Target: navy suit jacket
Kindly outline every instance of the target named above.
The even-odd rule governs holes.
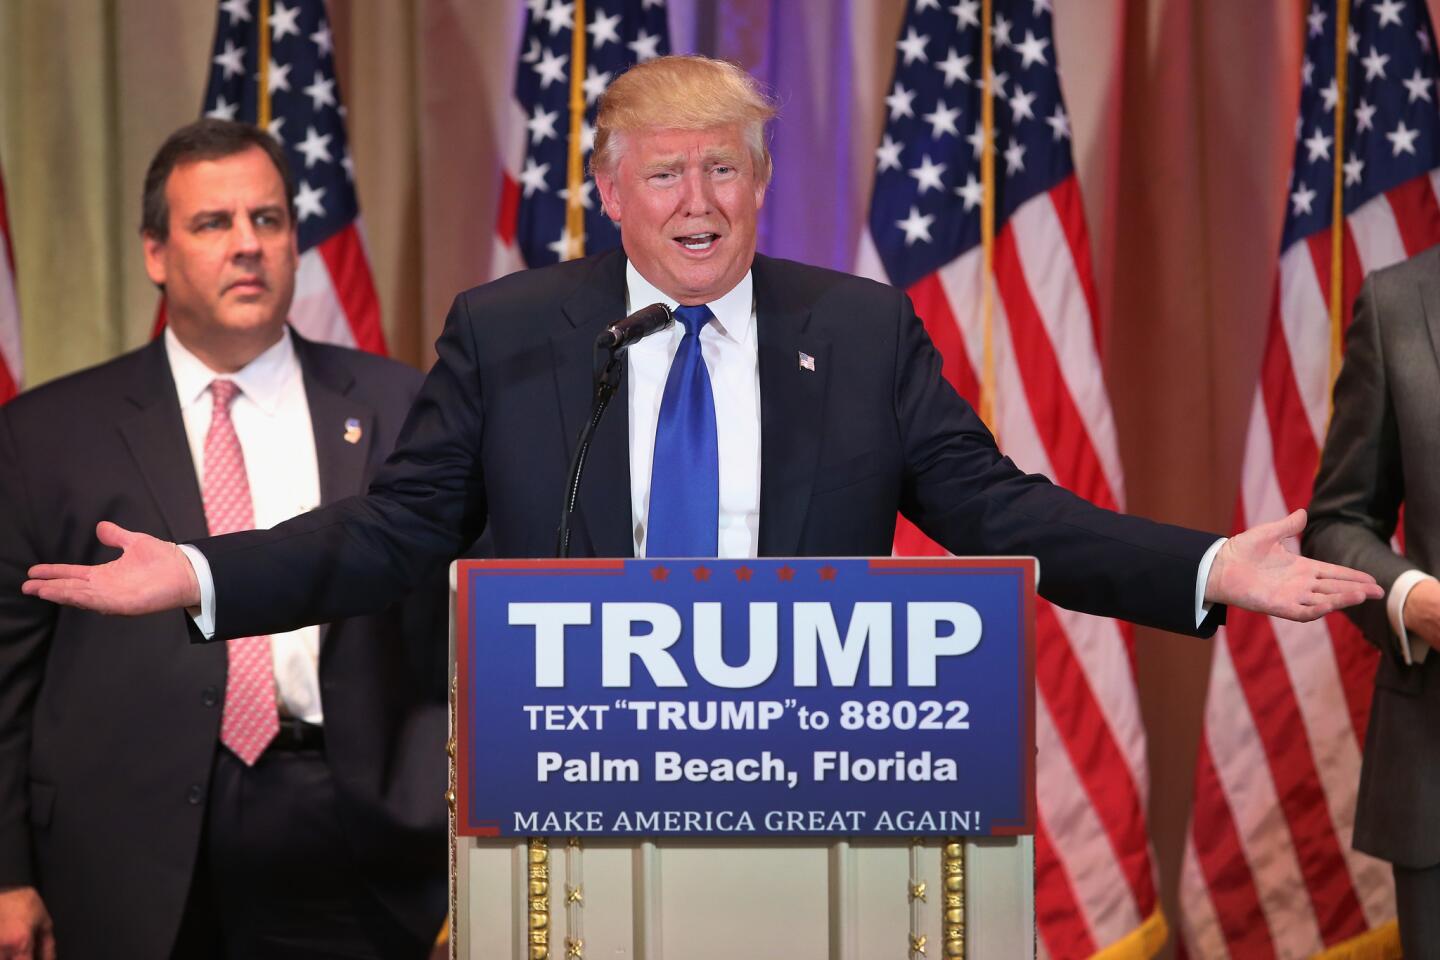
[[[61,957],[159,957],[167,955],[180,923],[202,835],[205,792],[217,743],[226,674],[225,646],[190,643],[188,616],[178,612],[131,618],[107,617],[38,601],[19,592],[27,568],[35,562],[101,563],[118,555],[94,538],[100,519],[175,541],[203,536],[207,528],[202,501],[163,340],[135,352],[28,392],[0,408],[0,883],[37,885],[54,919]],[[330,625],[322,636],[319,671],[326,730],[326,755],[337,789],[341,816],[358,868],[377,898],[420,939],[434,936],[444,917],[446,881],[445,763],[446,711],[445,589],[441,580],[403,605],[381,605],[375,615]],[[392,446],[420,374],[394,361],[295,338],[315,434],[322,502],[333,502],[361,492]],[[353,417],[362,427],[359,443],[345,442],[346,424]]]
[[[890,554],[897,509],[955,554],[1037,555],[1041,563],[1040,594],[1066,607],[1188,633],[1211,632],[1224,616],[1218,607],[1197,632],[1194,595],[1198,563],[1215,536],[1101,510],[1038,476],[1023,473],[1001,454],[979,417],[941,375],[941,359],[902,291],[844,274],[757,255],[753,267],[758,339],[762,445],[759,553],[763,556],[857,556]],[[487,525],[498,557],[551,557],[571,449],[591,407],[594,337],[626,312],[625,258],[617,251],[505,277],[457,296],[437,345],[438,357],[405,424],[396,450],[366,495],[264,531],[200,541],[216,579],[218,637],[241,636],[377,609],[428,569],[460,555]],[[573,556],[628,557],[632,552],[627,405],[623,384],[594,439],[572,535]],[[814,371],[800,366],[801,351],[814,358]]]

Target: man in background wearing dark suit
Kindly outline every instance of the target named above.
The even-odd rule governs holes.
[[[168,328],[143,349],[21,395],[0,413],[0,956],[68,957],[418,957],[426,954],[445,913],[445,595],[442,584],[369,617],[210,645],[191,644],[183,618],[159,615],[120,621],[39,602],[18,592],[27,567],[42,557],[97,563],[115,554],[94,541],[94,527],[104,519],[178,541],[274,523],[361,491],[391,448],[421,377],[394,361],[304,340],[286,326],[297,263],[293,181],[281,149],[262,130],[229,121],[204,120],[176,131],[159,150],[146,177],[142,232],[147,273],[166,295]]]
[[[1401,941],[1407,957],[1440,956],[1440,582],[1440,417],[1440,248],[1435,248],[1370,276],[1361,291],[1347,335],[1344,365],[1335,386],[1333,410],[1304,539],[1306,553],[1372,573],[1387,595],[1348,611],[1368,640],[1381,650],[1365,744],[1353,846],[1393,864]],[[1404,504],[1404,554],[1391,548]]]

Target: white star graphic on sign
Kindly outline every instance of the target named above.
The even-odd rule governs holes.
[[[1017,83],[1014,94],[1008,101],[1015,121],[1017,122],[1023,119],[1035,119],[1032,105],[1036,95],[1032,93],[1027,93]]]
[[[1371,9],[1380,17],[1378,27],[1382,28],[1389,24],[1402,26],[1400,15],[1404,5],[1399,0],[1383,0]]]
[[[1357,132],[1364,132],[1373,128],[1373,121],[1377,108],[1362,98],[1355,111],[1355,115],[1357,127]]]
[[[1057,141],[1070,138],[1069,120],[1062,105],[1057,105],[1055,113],[1046,119],[1046,123],[1050,126],[1053,132],[1053,139]]]
[[[333,51],[333,37],[327,21],[321,20],[318,29],[308,37],[316,45],[319,56],[329,56]]]
[[[889,133],[884,133],[882,144],[876,149],[877,165],[877,174],[890,169],[901,169],[900,158],[904,145],[893,140]]]
[[[971,56],[959,56],[953,46],[949,51],[946,59],[933,65],[945,75],[945,85],[948,89],[953,82],[957,80],[967,83],[971,81],[968,70],[970,64],[972,60]]]
[[[587,120],[582,120],[580,136],[580,140],[582,153],[587,153],[593,150],[596,132],[594,127]]]
[[[1011,175],[1024,170],[1023,158],[1027,148],[1012,137],[1009,146],[1004,153],[1007,169],[1007,175]]]
[[[592,65],[587,65],[587,75],[582,84],[587,106],[593,104],[605,91],[612,77],[610,72],[600,72]]]
[[[645,62],[659,56],[658,46],[661,37],[658,33],[652,36],[642,28],[639,32],[636,40],[625,45],[635,54],[637,62]]]
[[[526,51],[520,58],[522,62],[529,64],[534,64],[540,59],[542,50],[542,43],[539,38],[530,38],[530,45]]]
[[[1308,88],[1313,83],[1314,64],[1307,56],[1302,63],[1302,87]]]
[[[915,117],[912,106],[915,95],[913,91],[907,91],[897,79],[895,83],[893,92],[885,98],[885,102],[889,108],[890,112],[889,120],[893,121],[901,117]]]
[[[1048,38],[1036,38],[1031,31],[1027,29],[1025,40],[1016,46],[1016,52],[1022,56],[1022,68],[1028,68],[1036,63],[1049,65],[1045,53],[1045,48],[1050,42]]]
[[[557,256],[561,261],[575,259],[581,256],[584,237],[583,233],[577,238],[571,238],[568,229],[562,227],[562,232],[557,241],[547,244],[547,248]]]
[[[347,149],[342,157],[340,163],[346,174],[348,180],[353,181],[354,177],[354,170],[353,161]]]
[[[312,215],[323,219],[325,211],[321,201],[326,191],[325,187],[312,188],[307,181],[302,181],[295,198],[295,206],[299,222],[303,223]]]
[[[552,82],[565,82],[565,68],[569,60],[569,55],[559,54],[547,49],[543,52],[541,62],[534,64],[531,68],[540,76],[541,89],[547,89]]]
[[[916,14],[931,8],[936,9],[937,11],[941,9],[939,0],[918,0],[916,7]]]
[[[929,39],[928,35],[921,35],[912,27],[907,30],[907,36],[896,43],[897,49],[903,54],[905,66],[909,66],[917,60],[921,62],[929,62],[925,49]]]
[[[996,49],[1003,49],[1014,45],[1010,35],[1012,23],[999,15],[995,15],[992,31],[992,41]]]
[[[562,2],[562,0],[555,0],[543,15],[549,26],[551,36],[558,34],[561,30],[571,28],[573,23],[575,4]]]
[[[924,155],[921,166],[908,171],[909,175],[917,180],[917,187],[919,195],[923,196],[930,188],[943,192],[943,185],[941,177],[948,165],[932,163],[928,155]]]
[[[280,131],[284,124],[286,118],[282,116],[280,117],[274,117],[267,125],[267,133],[279,144],[284,145],[285,141]]]
[[[305,156],[305,166],[307,170],[312,168],[316,162],[334,162],[329,150],[329,144],[334,136],[330,134],[320,135],[313,126],[309,126],[305,139],[296,145],[296,149]]]
[[[316,69],[314,82],[309,86],[303,88],[303,92],[311,98],[313,111],[318,112],[325,106],[337,106],[334,94],[335,79],[331,78],[327,79],[322,71]]]
[[[981,4],[980,0],[960,0],[957,4],[948,9],[957,19],[957,29],[962,31],[968,27],[980,27],[979,13]]]
[[[1005,90],[1005,86],[1009,78],[1006,72],[993,73],[992,97],[1007,97]]]
[[[216,104],[204,115],[209,118],[228,120],[235,120],[238,107],[238,103],[228,103],[223,96],[217,96]]]
[[[290,92],[291,88],[288,76],[293,64],[289,63],[279,64],[272,59],[269,64],[267,88],[270,93],[278,91]]]
[[[964,186],[955,188],[954,193],[963,199],[965,210],[969,211],[982,202],[984,193],[983,185],[972,173],[967,176],[967,180]]]
[[[300,36],[299,28],[296,21],[300,13],[300,4],[287,8],[281,0],[276,0],[274,7],[270,15],[270,25],[272,36],[272,42],[278,42],[288,35]]]
[[[972,133],[965,138],[972,148],[973,155],[976,159],[980,159],[986,143],[986,136],[983,127],[983,122],[977,121],[976,125]]]
[[[1422,99],[1428,102],[1432,102],[1429,88],[1431,82],[1418,66],[1411,78],[1402,81],[1409,94],[1408,102],[1412,103]]]
[[[1406,127],[1402,119],[1394,131],[1385,135],[1392,143],[1392,156],[1398,157],[1402,153],[1416,154],[1414,143],[1420,134],[1420,129],[1412,130]]]
[[[520,176],[524,197],[528,198],[537,191],[548,192],[546,177],[550,168],[550,163],[537,164],[533,158],[527,158],[525,167]]]
[[[1320,91],[1321,98],[1327,112],[1333,112],[1338,102],[1339,93],[1336,79],[1332,77],[1328,85]]]
[[[1353,28],[1347,28],[1347,49],[1349,54],[1358,56],[1359,48],[1359,35]]]
[[[932,241],[929,228],[935,219],[934,215],[921,215],[917,206],[912,206],[908,217],[895,223],[905,232],[905,243],[908,248],[917,240],[928,243]]]
[[[594,187],[594,181],[587,179],[582,182],[580,192],[580,197],[579,201],[582,208],[588,210],[593,209],[593,200],[591,194]],[[560,198],[568,201],[570,193],[568,186],[558,191],[557,196]]]
[[[213,63],[221,67],[225,79],[243,75],[244,71],[243,58],[246,51],[244,47],[235,47],[232,41],[228,39],[225,42],[225,50],[213,58]]]
[[[1316,9],[1307,16],[1309,28],[1309,35],[1313,37],[1320,36],[1323,32],[1325,22],[1327,18],[1326,12],[1322,10]]]
[[[1038,18],[1043,13],[1048,13],[1052,11],[1052,7],[1051,0],[1032,0],[1032,17]]]
[[[586,31],[591,34],[593,47],[597,50],[601,49],[607,42],[614,42],[618,45],[622,42],[617,29],[622,18],[619,14],[607,16],[603,10],[597,9],[593,21]]]
[[[1290,196],[1293,206],[1292,216],[1296,216],[1313,213],[1312,204],[1316,196],[1316,192],[1303,183],[1297,191]]]
[[[1363,174],[1364,162],[1358,158],[1355,154],[1351,153],[1347,161],[1343,166],[1345,182],[1345,186],[1352,186],[1360,183]]]
[[[249,0],[223,0],[219,7],[230,19],[230,25],[232,26],[239,22],[248,22],[252,19],[249,10]]]
[[[1311,138],[1305,139],[1304,144],[1309,152],[1308,162],[1313,163],[1320,159],[1330,159],[1330,147],[1333,142],[1333,138],[1325,135],[1321,129],[1317,127]]]
[[[959,132],[955,122],[961,112],[959,108],[948,108],[943,100],[939,100],[935,110],[931,113],[923,115],[923,119],[932,126],[932,138],[937,139],[946,133],[959,137]]]
[[[1390,59],[1389,55],[1380,54],[1376,48],[1372,45],[1369,56],[1360,61],[1365,68],[1366,81],[1385,77],[1385,67]]]
[[[532,19],[539,19],[543,14],[548,0],[524,0],[524,3],[527,8]]]
[[[527,128],[531,136],[531,145],[538,144],[549,138],[557,138],[555,124],[558,117],[558,111],[546,111],[542,104],[536,104],[533,115],[526,121]]]

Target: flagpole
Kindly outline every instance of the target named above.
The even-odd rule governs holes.
[[[1343,166],[1348,78],[1348,41],[1350,10],[1350,0],[1337,0],[1336,17],[1336,76],[1337,92],[1333,164],[1330,280],[1330,384],[1332,388],[1340,370],[1343,352],[1343,330],[1344,282],[1343,243],[1345,228]]]
[[[586,69],[585,0],[575,0],[574,26],[572,30],[572,47],[569,106],[570,114],[567,165],[567,188],[565,234],[569,241],[562,259],[570,259],[584,256],[584,213],[582,188],[584,177],[581,137],[582,125],[586,110],[585,96],[583,87]]]
[[[270,34],[268,23],[270,8],[270,0],[262,0],[258,3],[257,36],[257,116],[256,125],[262,129],[268,130],[271,120],[271,102],[268,81],[270,59]]]
[[[983,0],[981,37],[982,71],[983,80],[981,114],[982,129],[981,166],[983,197],[981,217],[982,249],[981,288],[982,292],[981,307],[983,350],[979,415],[992,432],[996,434],[995,409],[996,379],[994,337],[994,292],[993,275],[995,228],[994,114],[993,91],[994,80],[991,23],[993,0]]]

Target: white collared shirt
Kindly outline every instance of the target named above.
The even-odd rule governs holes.
[[[211,381],[222,378],[234,381],[240,389],[231,407],[231,418],[244,456],[256,527],[263,530],[314,508],[320,503],[319,472],[312,425],[301,370],[288,327],[278,342],[234,374],[217,374],[181,344],[170,328],[163,334],[197,479],[204,490],[204,445],[212,415]],[[318,724],[323,721],[318,678],[319,626],[272,635],[272,654],[279,709],[283,715]]]
[[[752,274],[748,271],[732,290],[708,305],[715,318],[701,331],[701,352],[709,374],[715,403],[719,462],[719,506],[718,555],[722,558],[755,558],[758,548],[761,455],[760,398]],[[627,376],[632,524],[635,556],[644,558],[655,436],[664,388],[673,359],[686,332],[679,322],[628,347]],[[659,301],[674,309],[678,302],[657,289],[628,262],[626,268],[628,310],[632,312]]]

